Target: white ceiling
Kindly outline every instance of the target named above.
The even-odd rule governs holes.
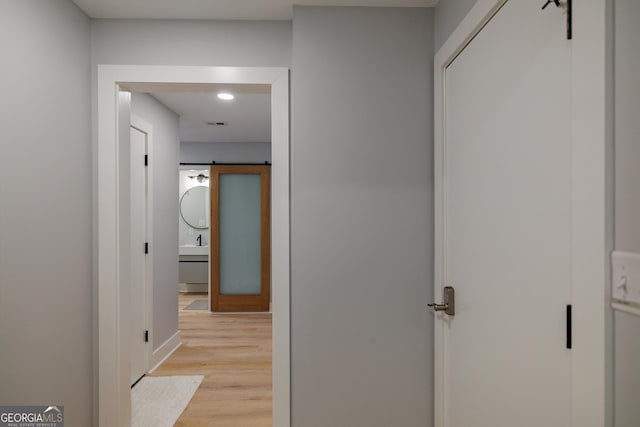
[[[434,7],[439,0],[178,0],[72,0],[92,18],[137,19],[205,19],[228,20],[292,20],[292,4],[301,5],[326,6],[361,6],[384,7]]]
[[[161,87],[155,88],[151,85],[147,89],[153,97],[172,110],[180,116],[180,140],[192,142],[269,142],[271,138],[271,98],[269,85],[212,85],[200,92],[182,87]],[[216,94],[221,91],[234,93],[235,99],[230,101],[224,101],[217,98]],[[206,122],[224,122],[224,126],[212,126]]]

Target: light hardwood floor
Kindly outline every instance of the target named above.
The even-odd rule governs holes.
[[[204,380],[175,426],[246,427],[266,427],[272,425],[272,331],[271,314],[211,314],[206,311],[182,310],[195,299],[207,299],[206,294],[195,294],[187,293],[179,296],[179,325],[183,345],[155,371],[151,376],[186,375],[204,375]]]

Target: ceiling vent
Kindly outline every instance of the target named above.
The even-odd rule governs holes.
[[[229,125],[225,122],[221,122],[211,121],[212,122],[207,121],[206,124],[210,126],[226,126]]]

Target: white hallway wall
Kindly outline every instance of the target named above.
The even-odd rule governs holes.
[[[0,405],[64,405],[66,426],[92,426],[92,316],[91,205],[90,24],[87,16],[68,0],[21,0],[17,1],[0,1],[0,38],[2,94],[0,98],[0,246]]]
[[[336,8],[295,7],[293,25],[292,132],[292,424],[296,427],[319,426],[347,427],[426,426],[432,421],[433,319],[426,306],[433,294],[433,192],[432,169],[433,113],[433,11],[428,9]]]
[[[201,21],[179,20],[92,20],[91,24],[93,64],[182,65],[251,66],[291,66],[291,22],[285,21]]]
[[[178,331],[178,305],[176,289],[178,281],[178,208],[175,196],[178,192],[179,134],[179,116],[149,95],[134,93],[131,99],[131,112],[153,125],[153,137],[150,160],[153,164],[153,240],[151,248],[153,259],[153,350],[156,350]],[[173,227],[167,226],[174,223]]]

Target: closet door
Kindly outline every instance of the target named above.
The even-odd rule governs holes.
[[[436,312],[435,366],[436,427],[577,427],[572,381],[573,361],[571,316],[573,269],[582,267],[572,265],[573,218],[572,209],[572,143],[571,126],[571,41],[566,39],[566,16],[556,7],[540,10],[540,5],[529,0],[507,0],[443,71],[443,136],[436,141],[436,292],[435,303],[445,302],[444,286],[455,288],[454,310]]]

